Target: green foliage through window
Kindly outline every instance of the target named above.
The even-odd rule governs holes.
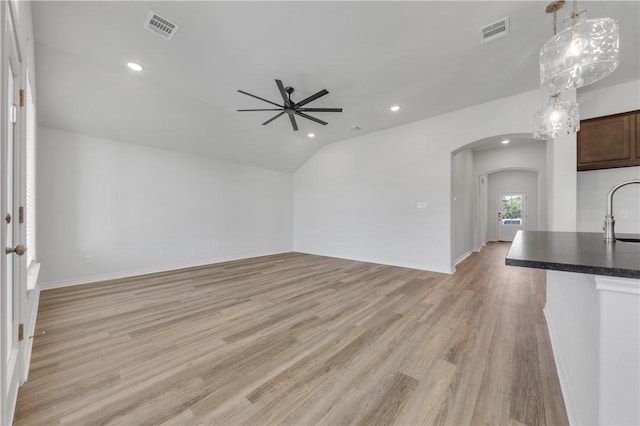
[[[503,207],[503,219],[520,219],[522,216],[522,196],[507,196],[502,199]]]

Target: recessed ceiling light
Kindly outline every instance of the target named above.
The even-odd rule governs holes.
[[[308,136],[310,138],[314,138],[315,136],[315,134],[313,133],[308,133],[307,137]]]
[[[133,62],[129,62],[128,64],[127,62],[127,66],[131,69],[135,71],[142,71],[143,69],[143,67],[139,64]]]
[[[509,140],[504,140],[500,143],[505,144],[507,144],[511,141]]]
[[[394,112],[398,111],[400,108],[400,106],[396,105],[393,106],[389,109]]]

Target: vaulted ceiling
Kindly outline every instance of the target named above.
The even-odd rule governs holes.
[[[293,171],[326,144],[538,88],[538,50],[552,34],[552,18],[544,12],[546,1],[311,2],[125,1],[37,1],[33,3],[36,54],[38,121],[42,126],[206,156],[227,161],[284,171]],[[589,89],[635,80],[640,74],[640,1],[601,1],[579,3],[588,9],[587,17],[614,17],[621,27],[621,65],[616,72]],[[330,124],[324,126],[299,118],[300,131],[294,133],[286,116],[261,126],[273,112],[235,112],[242,108],[263,108],[269,105],[236,92],[240,89],[274,101],[281,99],[274,78],[295,89],[294,102],[325,88],[330,92],[309,107],[343,107],[344,113],[313,113]],[[150,10],[181,25],[173,40],[165,39],[142,27]],[[510,17],[510,35],[483,43],[480,28],[505,17]],[[139,74],[125,67],[130,60],[145,66]],[[571,6],[569,1],[560,18],[561,25]],[[395,104],[402,108],[394,114],[388,108]],[[309,140],[309,131],[317,135]]]

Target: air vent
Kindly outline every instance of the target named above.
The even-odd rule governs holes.
[[[495,22],[485,26],[481,30],[484,42],[499,38],[509,34],[510,32],[509,21],[509,17],[505,17]]]
[[[179,25],[166,19],[151,11],[147,17],[144,26],[147,29],[167,39],[171,40],[180,27]]]
[[[355,126],[348,129],[350,131],[359,131],[363,129],[359,126]]]

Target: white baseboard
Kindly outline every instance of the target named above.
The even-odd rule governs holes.
[[[468,257],[473,253],[478,251],[480,250],[470,250],[455,260],[455,265],[457,265]]]
[[[44,290],[79,285],[88,284],[110,280],[128,278],[137,276],[171,271],[232,261],[292,252],[292,251],[285,251],[262,253],[240,256],[233,256],[222,258],[211,259],[138,269],[77,278],[52,282],[38,283],[38,290]],[[395,266],[426,271],[450,274],[455,273],[455,268],[446,269],[431,265],[415,264],[408,262],[401,262],[337,256],[328,255],[323,253],[297,251],[293,251],[296,252],[321,256],[338,258],[384,265]]]
[[[317,252],[295,250],[295,252],[320,256],[363,262],[389,266],[394,266],[425,271],[441,273],[447,274],[451,274],[455,272],[454,268],[447,269],[431,265],[417,264],[410,262],[400,262],[383,259],[376,259],[340,256],[333,254],[329,254]]]
[[[39,290],[45,290],[64,287],[87,284],[117,279],[128,278],[138,276],[171,271],[195,267],[210,265],[232,261],[279,254],[291,252],[290,250],[265,253],[260,253],[238,256],[230,256],[222,258],[209,259],[182,263],[144,268],[133,270],[103,274],[72,279],[38,284]]]
[[[545,316],[551,344],[554,359],[565,407],[570,425],[578,425],[582,424],[579,420],[575,408],[575,403],[566,375],[566,369],[560,352],[556,332],[555,334],[553,318],[546,306],[543,310]]]

